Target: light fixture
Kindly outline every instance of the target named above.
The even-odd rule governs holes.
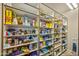
[[[75,3],[72,3],[73,7],[76,8],[79,6]]]
[[[66,4],[70,9],[74,9],[73,8],[70,3],[66,3]]]

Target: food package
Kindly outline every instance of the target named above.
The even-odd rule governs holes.
[[[5,14],[5,24],[12,24],[12,20],[13,16],[12,13],[13,13],[11,9],[6,9]]]

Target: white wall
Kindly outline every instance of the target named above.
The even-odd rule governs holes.
[[[68,19],[68,48],[72,53],[72,43],[75,41],[77,44],[78,47],[78,9],[74,9],[76,10],[73,10],[69,12],[65,13],[65,17],[66,15]],[[77,48],[77,53],[75,54],[73,52],[73,56],[74,55],[78,55],[78,50]]]

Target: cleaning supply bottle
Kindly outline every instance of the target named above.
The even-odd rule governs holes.
[[[16,16],[13,20],[13,24],[15,25],[19,25],[18,24]]]

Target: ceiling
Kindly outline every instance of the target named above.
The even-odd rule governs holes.
[[[53,9],[62,14],[64,13],[70,11],[69,7],[65,3],[43,3],[49,7],[44,6],[43,4],[40,4],[41,8],[43,11],[48,14],[49,13],[50,14],[53,13],[53,10],[50,10]],[[39,4],[38,3],[29,3],[29,5],[35,6],[33,7],[27,5],[27,3],[25,4],[24,3],[18,3],[18,4],[17,3],[12,4],[12,6],[38,15],[38,12],[37,11],[38,9],[36,9],[36,8],[39,8]],[[18,10],[16,11],[17,13],[23,14],[21,11],[18,11]],[[36,7],[35,9],[34,7]],[[26,14],[25,12],[24,14]],[[50,8],[47,8],[50,7]],[[52,8],[50,9],[50,8]]]
[[[69,7],[65,4],[67,3],[42,3],[53,9],[60,13],[64,13],[70,11]],[[28,3],[31,5],[35,7],[39,7],[37,6],[38,4],[37,3],[33,4],[35,3]]]
[[[69,8],[66,4],[67,3],[48,3],[44,4],[55,10],[61,13],[64,13],[71,10]]]

